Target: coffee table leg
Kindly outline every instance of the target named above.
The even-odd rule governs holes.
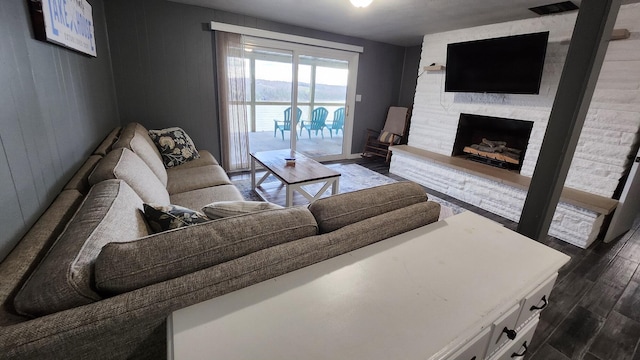
[[[251,189],[254,190],[255,190],[256,186],[255,169],[256,171],[255,158],[251,157],[250,175],[251,177]]]
[[[294,204],[292,204],[293,200],[293,192],[294,190],[292,186],[290,185],[286,185],[286,207],[290,207]]]
[[[333,180],[332,189],[332,195],[334,195],[338,194],[339,190],[339,177],[336,177],[334,181]]]

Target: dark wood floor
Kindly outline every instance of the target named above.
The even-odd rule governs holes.
[[[547,309],[543,311],[526,359],[543,360],[564,360],[573,359],[596,360],[640,360],[640,269],[640,219],[636,219],[635,227],[622,237],[608,244],[598,240],[588,249],[582,249],[549,236],[541,242],[570,256],[572,260],[561,269]],[[426,189],[427,192],[474,212],[494,220],[514,230],[518,224],[430,189]],[[357,163],[381,174],[400,180],[405,180],[389,172],[389,166],[382,161],[359,159],[342,162]]]

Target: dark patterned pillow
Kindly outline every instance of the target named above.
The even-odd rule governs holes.
[[[196,211],[176,205],[166,205],[150,204],[144,203],[144,214],[148,224],[154,233],[165,231],[191,225],[205,222],[210,220],[207,216],[200,212]]]
[[[150,130],[149,135],[159,150],[166,168],[174,167],[200,157],[198,152],[193,142],[183,129],[175,127],[158,130]]]

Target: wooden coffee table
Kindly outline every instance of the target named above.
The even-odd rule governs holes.
[[[286,187],[286,206],[289,207],[293,205],[293,192],[296,191],[312,202],[320,198],[325,191],[331,186],[332,188],[332,194],[337,194],[339,190],[339,178],[341,174],[297,152],[287,149],[283,150],[264,151],[251,153],[251,186],[253,190],[257,190],[264,181],[269,175],[273,175]],[[301,187],[315,183],[325,183],[316,194],[311,194]],[[266,169],[266,174],[256,182],[256,162]],[[295,158],[295,166],[288,166],[286,158]],[[256,191],[261,197],[266,200],[261,191]]]

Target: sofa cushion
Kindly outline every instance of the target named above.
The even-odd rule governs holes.
[[[94,185],[102,181],[109,179],[122,179],[142,198],[144,202],[165,205],[170,204],[170,199],[167,190],[150,169],[137,155],[127,148],[119,148],[113,150],[104,157],[98,164],[89,178],[90,184]]]
[[[176,205],[170,205],[148,204],[143,204],[145,218],[151,230],[155,233],[192,225],[212,220],[203,213]]]
[[[198,150],[200,157],[198,158],[174,167],[166,169],[168,174],[175,170],[210,165],[220,165],[216,159],[209,151],[205,150]]]
[[[352,224],[346,225],[334,231],[327,233],[321,236],[327,236],[331,243],[329,253],[330,257],[334,257],[353,250],[400,234],[437,221],[440,213],[440,204],[430,201],[421,202],[394,210],[356,222]]]
[[[273,203],[260,201],[221,201],[209,204],[203,207],[202,210],[207,217],[211,219],[216,219],[266,210],[281,209],[284,207]]]
[[[165,168],[169,168],[183,164],[198,158],[200,157],[198,152],[193,142],[186,132],[181,127],[173,127],[169,128],[156,130],[149,130],[148,134],[160,152]]]
[[[3,277],[0,281],[0,302],[2,310],[0,312],[0,324],[4,326],[26,320],[23,316],[18,316],[14,308],[13,300],[15,293],[27,279],[29,275],[44,256],[55,240],[59,236],[82,202],[83,195],[76,190],[63,190],[7,256],[0,264],[0,273]]]
[[[406,181],[394,183],[332,196],[318,200],[309,205],[309,209],[313,214],[319,226],[321,233],[331,232],[347,225],[354,223],[404,207],[427,200],[427,194],[421,186],[415,183]]]
[[[107,294],[121,293],[177,277],[240,257],[253,252],[283,243],[317,234],[317,225],[314,218],[306,208],[295,207],[285,209],[261,212],[216,220],[152,235],[132,242],[107,244],[102,250],[95,264],[95,282],[98,289]]]
[[[55,243],[15,297],[14,306],[19,313],[32,316],[40,316],[91,303],[102,298],[94,290],[92,285],[93,275],[93,264],[101,249],[106,244],[112,242],[128,241],[146,236],[150,233],[141,210],[143,202],[125,182],[120,180],[106,180],[93,186],[80,207]]]
[[[219,201],[241,201],[245,199],[237,188],[233,185],[220,185],[217,186],[194,190],[182,193],[174,194],[170,195],[170,203],[193,209],[200,209],[208,204]]]
[[[89,191],[90,185],[88,178],[91,173],[102,158],[102,156],[96,155],[91,155],[85,162],[78,170],[65,186],[63,190],[78,190],[80,193],[85,194]]]
[[[378,137],[378,141],[389,144],[399,144],[402,138],[401,136],[387,131],[382,131]]]
[[[208,165],[191,168],[185,168],[174,171],[168,172],[168,176],[167,191],[171,194],[179,193],[215,186],[232,184],[228,176],[221,166],[217,165]]]
[[[167,173],[163,163],[159,151],[149,136],[147,130],[141,125],[137,123],[129,123],[121,131],[119,139],[113,146],[114,149],[121,148],[128,148],[141,158],[159,179],[165,188],[167,184]]]

